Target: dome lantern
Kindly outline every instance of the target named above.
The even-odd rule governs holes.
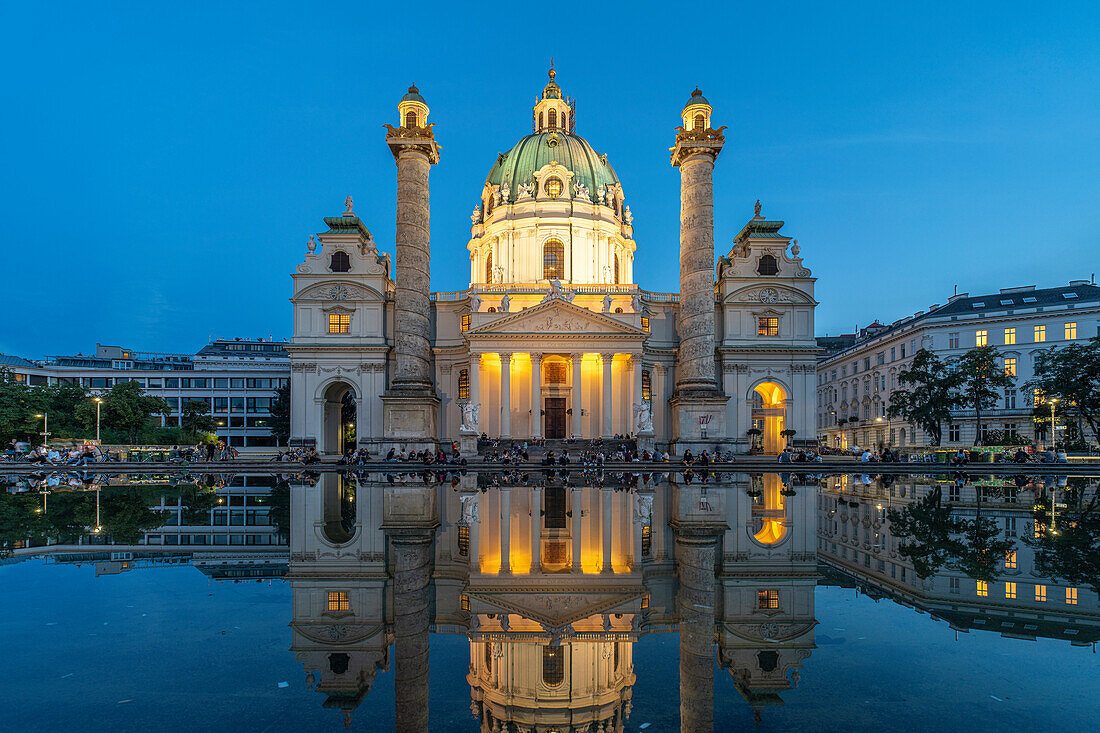
[[[399,126],[406,128],[423,128],[427,126],[427,120],[429,109],[424,99],[420,94],[418,89],[414,83],[408,88],[408,92],[403,96],[398,105],[399,119]]]
[[[535,106],[533,112],[533,126],[536,133],[561,131],[566,132],[572,132],[574,128],[573,109],[572,99],[563,98],[561,89],[555,81],[556,73],[551,58],[551,64],[548,72],[549,80]]]
[[[712,107],[699,89],[695,88],[692,93],[682,112],[683,127],[685,131],[699,130],[711,128],[711,119]]]

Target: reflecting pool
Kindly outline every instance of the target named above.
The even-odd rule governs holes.
[[[1100,679],[1100,515],[1096,478],[936,474],[887,476],[693,472],[639,473],[546,470],[483,472],[402,471],[262,474],[104,474],[68,472],[0,476],[0,635],[10,669],[0,730],[365,730],[596,733],[647,731],[896,729],[981,731],[1020,727],[1078,731],[1095,725]]]

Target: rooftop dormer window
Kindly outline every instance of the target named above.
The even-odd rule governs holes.
[[[332,254],[330,261],[330,270],[333,272],[347,272],[351,270],[350,259],[347,253],[342,251],[337,251]]]
[[[758,274],[764,276],[773,276],[778,274],[778,265],[773,255],[767,254],[761,256],[758,262]]]

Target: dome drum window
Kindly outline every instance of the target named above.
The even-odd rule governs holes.
[[[562,279],[565,277],[564,270],[564,245],[559,239],[551,239],[545,243],[543,251],[543,279],[549,280],[554,279]]]

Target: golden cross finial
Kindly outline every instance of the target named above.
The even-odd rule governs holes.
[[[550,61],[550,68],[548,72],[550,81],[553,82],[556,75],[556,70],[555,72],[553,59],[551,56]]]

